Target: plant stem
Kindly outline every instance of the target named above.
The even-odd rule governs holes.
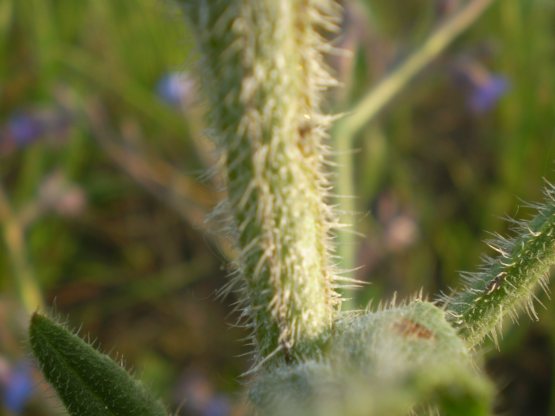
[[[356,135],[362,128],[376,117],[379,113],[399,92],[403,90],[410,81],[425,67],[448,47],[454,39],[466,30],[471,24],[475,22],[494,0],[474,0],[469,2],[450,18],[433,32],[416,51],[371,90],[366,96],[361,99],[341,122],[343,135],[337,139],[342,140]]]
[[[446,307],[453,325],[458,329],[461,336],[466,339],[470,346],[476,345],[488,334],[496,337],[495,330],[499,328],[504,317],[509,314],[515,320],[517,311],[524,306],[531,317],[538,319],[533,306],[534,293],[538,286],[547,290],[547,280],[550,269],[555,263],[555,187],[550,185],[546,191],[547,200],[544,205],[536,206],[539,212],[531,221],[518,223],[517,236],[513,239],[498,238],[488,244],[499,254],[497,258],[488,258],[479,272],[466,274],[467,286],[464,290],[446,299]]]
[[[337,151],[337,194],[341,197],[338,201],[340,216],[340,224],[354,224],[355,202],[351,196],[355,195],[353,182],[352,151],[355,139],[364,126],[373,121],[376,117],[393,99],[400,92],[414,79],[416,75],[447,48],[455,38],[467,29],[495,0],[471,0],[431,34],[417,50],[366,94],[346,115],[336,123],[332,131],[333,146]],[[353,233],[348,230],[339,231],[338,242],[338,250],[342,268],[351,269],[355,266],[354,262],[355,246],[353,240]]]
[[[3,224],[2,231],[7,250],[7,254],[12,264],[13,274],[18,296],[27,313],[31,314],[43,306],[41,291],[30,266],[27,260],[25,245],[24,229],[17,216],[15,216],[12,210],[7,197],[2,186],[0,184],[0,220]]]
[[[321,142],[328,120],[318,112],[320,91],[332,81],[323,69],[321,53],[325,45],[317,30],[334,26],[330,16],[336,10],[333,2],[325,0],[244,0],[199,2],[190,0],[184,4],[196,30],[203,60],[201,69],[211,108],[211,119],[215,135],[226,157],[228,192],[227,208],[230,213],[239,250],[237,287],[242,303],[242,315],[254,332],[254,339],[260,359],[277,355],[292,358],[318,353],[320,340],[332,325],[339,301],[333,289],[333,271],[330,265],[329,233],[334,221],[330,208],[326,203],[328,185],[321,166],[326,150]]]

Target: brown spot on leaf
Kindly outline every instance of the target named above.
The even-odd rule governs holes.
[[[401,335],[407,337],[411,337],[429,340],[434,339],[435,337],[434,333],[429,329],[423,325],[410,319],[406,318],[402,318],[393,324],[393,328]]]

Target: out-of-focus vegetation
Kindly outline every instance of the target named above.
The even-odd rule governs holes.
[[[233,255],[217,224],[204,221],[221,196],[218,176],[208,172],[218,161],[201,117],[204,111],[193,76],[196,59],[181,9],[169,0],[83,0],[78,2],[45,0],[0,0],[0,220],[2,235],[0,255],[0,414],[59,415],[63,411],[29,363],[23,341],[28,313],[39,306],[37,296],[85,333],[92,333],[106,351],[116,351],[175,410],[182,414],[211,415],[244,414],[240,376],[249,366],[243,329],[233,327],[233,295],[220,301],[215,294],[227,281],[226,259]],[[510,224],[501,219],[506,213],[523,219],[528,213],[521,200],[539,200],[543,177],[555,181],[555,3],[545,0],[501,0],[402,92],[355,141],[353,157],[356,213],[353,229],[362,236],[353,239],[358,279],[373,283],[358,290],[355,301],[358,305],[392,296],[405,297],[424,287],[424,293],[439,293],[459,284],[458,271],[475,269],[489,232],[507,232]],[[328,112],[343,112],[414,50],[434,27],[458,8],[464,0],[354,0],[344,2],[344,24],[334,45],[351,51],[351,55],[331,56],[330,64],[343,85],[329,93]],[[545,298],[539,322],[523,321],[505,332],[498,351],[492,346],[486,350],[487,366],[501,393],[497,410],[509,415],[555,414],[555,304]]]

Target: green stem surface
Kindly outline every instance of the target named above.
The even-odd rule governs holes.
[[[210,116],[215,138],[221,146],[226,162],[228,199],[225,206],[231,217],[232,231],[240,251],[236,284],[242,303],[242,315],[247,325],[252,327],[257,351],[261,359],[277,354],[292,358],[317,352],[319,343],[332,325],[339,301],[334,289],[334,274],[330,263],[329,234],[334,221],[331,209],[326,203],[328,185],[322,166],[326,151],[322,141],[329,120],[318,112],[321,90],[332,82],[323,67],[321,56],[326,44],[319,35],[320,30],[333,29],[334,23],[330,17],[336,9],[333,2],[326,0],[243,0],[198,2],[193,0],[185,2],[188,15],[196,30],[202,60],[200,69],[210,106]]]
[[[481,270],[465,275],[468,285],[463,291],[446,300],[447,309],[451,315],[451,321],[458,329],[461,336],[466,339],[470,346],[477,345],[488,333],[496,337],[496,330],[501,324],[504,317],[508,314],[515,320],[519,309],[524,306],[531,317],[538,319],[533,304],[535,290],[539,286],[547,290],[547,279],[551,268],[555,263],[555,188],[550,185],[546,191],[546,204],[536,206],[538,213],[533,219],[527,222],[518,223],[515,238],[509,239],[499,237],[489,244],[499,255],[495,258],[487,258]]]

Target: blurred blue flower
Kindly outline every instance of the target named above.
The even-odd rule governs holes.
[[[227,397],[220,395],[218,395],[211,398],[205,405],[204,409],[202,409],[202,416],[229,416],[231,413],[231,406],[229,401]]]
[[[506,77],[498,75],[491,75],[479,83],[474,85],[468,98],[468,106],[474,113],[483,113],[493,108],[501,98],[505,95],[509,88],[509,83]]]
[[[491,73],[482,65],[478,62],[465,60],[456,66],[456,70],[455,74],[465,88],[467,98],[466,103],[469,110],[476,114],[482,114],[490,110],[495,107],[502,97],[506,94],[510,87],[509,81],[505,76]]]
[[[191,103],[194,92],[194,80],[186,73],[171,72],[167,74],[159,80],[156,90],[160,98],[168,104],[175,106],[187,105]]]
[[[194,369],[188,371],[183,375],[176,391],[176,396],[180,401],[184,396],[186,400],[183,404],[184,414],[195,416],[229,416],[232,412],[232,403],[227,395],[216,392],[214,386],[204,372]]]
[[[30,397],[33,393],[34,389],[34,385],[32,377],[32,369],[30,363],[25,361],[21,361],[12,367],[11,367],[6,378],[2,382],[2,398],[3,406],[17,416],[22,413],[25,406]]]
[[[0,129],[0,153],[6,153],[13,150],[25,147],[47,136],[65,136],[68,128],[72,120],[71,114],[66,110],[62,108],[47,108],[45,109],[35,109],[27,111],[22,111],[14,113]]]
[[[45,131],[44,123],[39,118],[33,117],[29,114],[23,113],[16,114],[9,119],[6,128],[8,137],[11,138],[17,147],[22,147],[31,143],[41,137]]]

